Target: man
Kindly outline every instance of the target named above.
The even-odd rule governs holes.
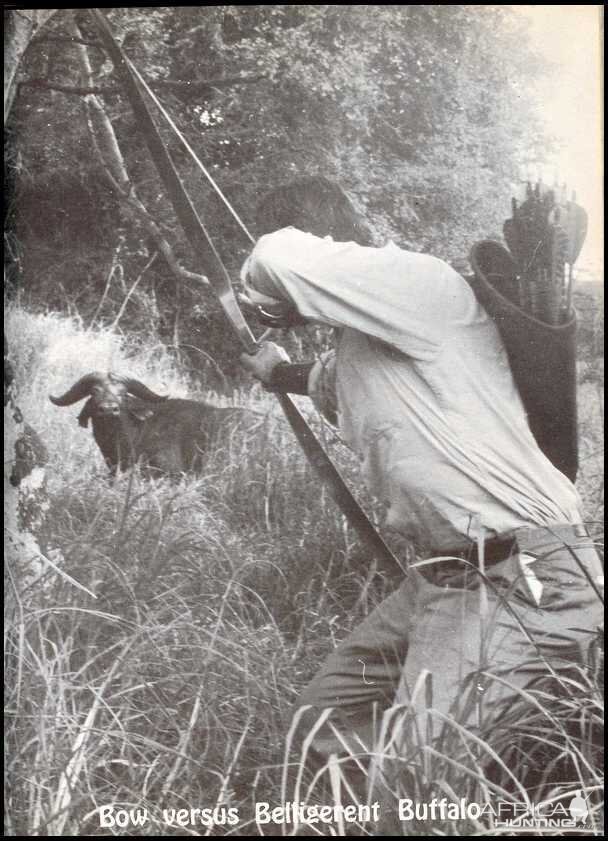
[[[431,740],[450,721],[480,726],[526,687],[550,674],[554,679],[584,661],[593,633],[601,622],[601,567],[583,524],[576,488],[543,455],[530,431],[497,328],[476,299],[470,285],[446,263],[434,257],[401,249],[393,244],[378,248],[325,238],[288,226],[261,237],[243,268],[244,287],[256,304],[339,329],[336,352],[311,366],[291,366],[283,349],[266,342],[255,356],[242,356],[243,365],[270,388],[310,394],[327,416],[337,418],[343,438],[360,458],[362,473],[372,493],[387,506],[386,524],[414,542],[419,558],[440,559],[410,570],[402,586],[379,606],[329,658],[299,700],[312,708],[299,718],[301,726],[313,728],[322,710],[333,709],[330,720],[316,731],[313,746],[320,758],[372,749],[382,726],[382,714],[392,708],[423,717]]]

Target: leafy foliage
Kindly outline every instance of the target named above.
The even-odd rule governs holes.
[[[278,5],[266,6],[215,6],[111,9],[107,14],[126,51],[150,82],[250,229],[256,234],[256,206],[266,190],[301,176],[320,174],[338,181],[368,219],[378,244],[390,237],[407,247],[432,251],[447,259],[464,256],[475,239],[497,232],[521,166],[543,150],[534,110],[534,82],[543,69],[529,49],[518,19],[505,6],[427,5]],[[14,191],[12,227],[21,252],[22,287],[29,303],[112,320],[125,300],[126,292],[155,251],[146,232],[124,216],[118,197],[106,181],[88,136],[81,97],[47,87],[83,85],[74,45],[59,38],[72,33],[72,11],[62,10],[31,46],[24,76],[40,84],[21,86],[10,130],[14,153],[9,163]],[[162,259],[154,262],[123,311],[122,327],[150,329],[151,311],[158,312],[156,323],[164,338],[199,346],[229,371],[233,369],[222,348],[223,327],[207,330],[208,340],[197,334],[195,307],[216,323],[213,305],[198,288],[183,288],[176,299],[173,281]],[[116,83],[112,66],[99,47],[87,49],[131,175],[143,200],[186,264],[192,259]],[[179,169],[230,270],[234,273],[249,245],[216,196],[171,137],[164,132]],[[112,281],[97,312],[118,245],[125,288]],[[77,13],[78,26],[86,41],[95,42],[95,27],[85,12]]]

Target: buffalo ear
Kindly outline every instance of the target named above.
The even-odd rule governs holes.
[[[91,410],[93,405],[92,399],[89,399],[84,405],[81,411],[78,416],[78,422],[80,426],[86,429],[89,421],[92,416]]]
[[[142,422],[148,419],[155,411],[149,404],[139,398],[136,398],[128,394],[126,397],[126,407],[129,415]]]

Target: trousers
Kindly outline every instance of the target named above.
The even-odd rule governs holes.
[[[297,719],[300,732],[314,732],[311,746],[319,760],[352,752],[372,751],[385,719],[384,713],[392,707],[406,708],[415,716],[426,715],[425,726],[438,731],[446,720],[468,721],[497,714],[523,690],[549,674],[557,676],[585,663],[592,642],[603,621],[602,597],[603,570],[591,539],[578,536],[574,527],[561,525],[543,528],[520,528],[513,533],[513,550],[507,558],[488,567],[483,574],[472,564],[456,559],[433,559],[413,565],[402,585],[379,605],[327,659],[301,696]],[[331,713],[319,727],[319,713],[331,709]]]

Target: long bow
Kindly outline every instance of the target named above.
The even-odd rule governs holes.
[[[204,272],[208,278],[231,325],[245,351],[252,354],[258,349],[258,344],[239,307],[229,276],[217,251],[180,179],[174,164],[154,122],[137,79],[124,52],[114,37],[105,15],[97,8],[89,11],[98,27],[102,42],[123,82],[138,124],[179,221]],[[320,477],[329,487],[336,502],[349,522],[378,559],[392,567],[398,567],[403,573],[403,567],[377,531],[355,498],[294,403],[287,394],[277,394],[281,407],[309,461]]]

